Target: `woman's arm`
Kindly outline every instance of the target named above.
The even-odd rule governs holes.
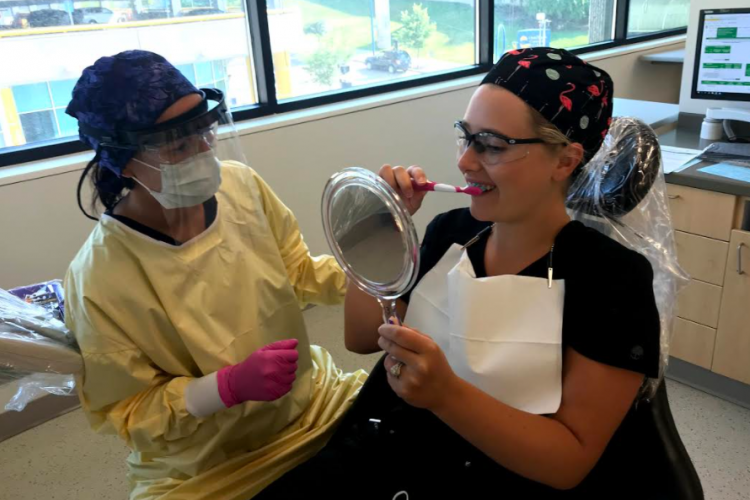
[[[559,489],[569,489],[578,485],[591,471],[630,408],[643,381],[643,375],[593,361],[568,348],[565,354],[563,381],[563,398],[561,407],[551,418],[526,413],[508,406],[460,379],[446,404],[436,411],[436,415],[467,440],[503,466],[523,476]]]
[[[525,477],[558,489],[570,489],[579,484],[594,466],[630,408],[643,381],[643,375],[596,362],[568,348],[564,359],[562,403],[557,413],[549,417],[526,413],[504,404],[456,376],[452,371],[442,351],[429,337],[410,329],[384,326],[380,328],[382,348],[406,364],[399,379],[389,376],[389,382],[394,391],[412,405],[429,409],[454,430],[502,466]],[[394,362],[389,355],[385,361],[388,371]]]

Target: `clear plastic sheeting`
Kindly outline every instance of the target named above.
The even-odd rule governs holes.
[[[568,205],[572,217],[596,229],[645,256],[651,263],[654,273],[654,292],[661,321],[661,358],[659,379],[649,380],[645,391],[647,396],[653,394],[666,368],[678,292],[688,283],[689,276],[678,264],[671,218],[658,140],[652,129],[638,119],[622,117],[614,120],[601,148],[573,183],[569,192]]]
[[[8,410],[22,411],[28,403],[43,393],[59,395],[75,395],[74,375],[83,369],[82,359],[72,333],[66,327],[59,316],[62,310],[60,306],[63,302],[61,293],[55,292],[52,282],[24,288],[19,293],[24,300],[0,288],[0,384],[18,380],[18,391],[4,407]],[[33,297],[40,298],[42,305],[33,304]]]

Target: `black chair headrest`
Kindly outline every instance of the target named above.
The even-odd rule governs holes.
[[[648,194],[658,175],[661,164],[659,143],[656,135],[650,127],[638,119],[626,117],[621,117],[614,120],[601,148],[584,168],[572,185],[568,197],[567,204],[568,208],[590,215],[615,219],[619,219],[634,209]]]

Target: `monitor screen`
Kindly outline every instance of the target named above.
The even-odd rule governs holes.
[[[702,99],[735,100],[750,101],[750,7],[740,9],[717,9],[700,11],[695,62],[693,74],[692,97]]]

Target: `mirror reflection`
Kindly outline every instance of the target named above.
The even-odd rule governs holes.
[[[407,249],[399,226],[386,203],[375,193],[366,187],[353,184],[340,190],[334,195],[331,207],[331,226],[336,242],[351,269],[362,278],[373,283],[385,284],[397,281],[403,271]]]

